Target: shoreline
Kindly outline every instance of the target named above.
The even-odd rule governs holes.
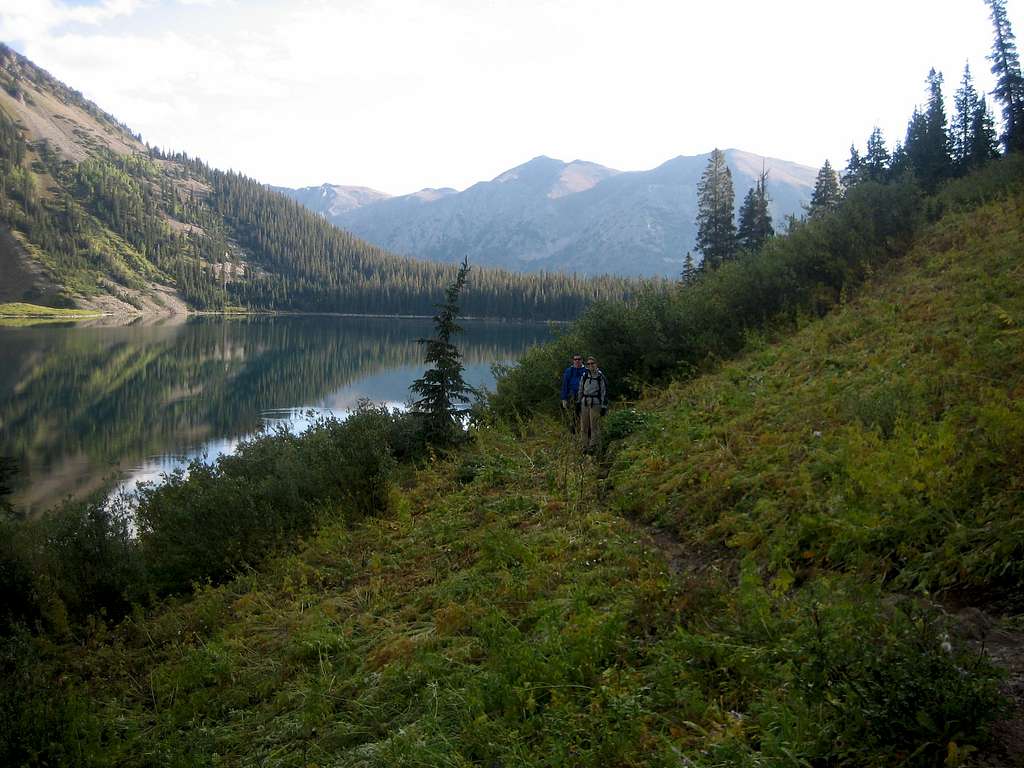
[[[101,318],[115,318],[130,319],[143,318],[155,320],[160,319],[198,317],[330,317],[391,319],[430,320],[434,315],[412,314],[389,314],[313,311],[263,310],[226,310],[222,311],[190,310],[184,313],[129,312],[109,312],[79,309],[65,309],[18,303],[0,304],[0,320],[6,319],[59,320],[66,321],[93,320]],[[570,324],[573,320],[561,319],[540,319],[510,318],[466,315],[459,318],[464,321],[523,324]]]

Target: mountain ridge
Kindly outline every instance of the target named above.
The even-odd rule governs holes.
[[[479,181],[461,191],[381,197],[329,213],[330,203],[310,207],[335,224],[376,245],[404,255],[456,264],[466,252],[476,254],[481,263],[521,272],[547,271],[642,276],[671,276],[680,273],[686,252],[695,250],[697,194],[695,189],[711,153],[675,156],[649,170],[623,171],[580,159],[568,162],[541,154],[486,181]],[[734,178],[736,209],[764,167],[768,174],[767,186],[775,227],[780,230],[788,216],[801,215],[813,189],[816,170],[793,162],[734,149],[723,151]],[[330,184],[282,192],[302,203],[306,190],[326,189]]]
[[[430,315],[456,273],[455,266],[409,259],[382,249],[336,227],[297,202],[240,173],[219,171],[182,152],[168,153],[147,144],[116,119],[9,47],[0,43],[0,301],[93,309],[115,314],[176,314],[227,309]],[[566,319],[579,313],[591,300],[625,296],[632,288],[623,280],[586,281],[563,275],[528,276],[477,268],[463,306],[468,315],[530,319]],[[377,199],[383,194],[367,188],[350,188],[340,201],[335,191],[322,187],[315,194],[320,198],[334,197],[335,211]],[[423,202],[446,194],[433,190],[416,199]]]

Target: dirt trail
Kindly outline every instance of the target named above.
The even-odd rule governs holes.
[[[977,609],[968,609],[958,614],[958,618],[963,618],[970,633],[981,635],[972,639],[972,643],[985,652],[994,663],[1006,671],[1007,676],[1001,687],[1011,703],[1011,708],[1006,717],[993,725],[993,743],[977,755],[976,765],[982,768],[1024,768],[1024,631],[1000,626],[992,617]]]

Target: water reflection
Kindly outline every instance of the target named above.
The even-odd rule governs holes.
[[[295,317],[250,317],[233,319],[193,318],[186,322],[114,327],[48,326],[0,330],[0,455],[15,456],[21,466],[13,502],[32,515],[68,496],[77,497],[108,486],[114,480],[155,479],[194,457],[232,451],[239,440],[262,429],[286,425],[299,430],[321,415],[345,416],[362,397],[400,407],[409,398],[408,384],[422,373],[422,350],[415,340],[433,334],[430,320],[380,318]],[[491,384],[490,364],[513,359],[549,336],[547,327],[466,321],[460,343],[465,360],[467,381],[477,387]]]

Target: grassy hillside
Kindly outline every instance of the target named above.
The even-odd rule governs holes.
[[[58,641],[18,636],[8,650],[7,730],[48,748],[49,764],[117,765],[430,766],[791,766],[1010,765],[1021,757],[990,734],[990,724],[1005,714],[998,675],[978,641],[987,636],[1019,639],[1024,553],[1024,251],[1024,195],[1017,194],[929,224],[904,256],[872,269],[864,286],[822,319],[779,320],[764,333],[748,332],[743,355],[692,379],[651,390],[631,408],[614,409],[607,422],[609,451],[596,461],[569,448],[562,424],[542,415],[510,428],[481,427],[472,446],[406,474],[391,491],[387,514],[352,523],[342,508],[323,508],[319,530],[295,551],[219,586],[197,586],[194,596],[134,614],[114,629],[97,622]],[[956,614],[966,604],[994,613]]]

